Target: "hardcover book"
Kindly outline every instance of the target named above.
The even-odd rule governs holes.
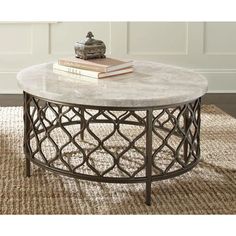
[[[79,58],[71,57],[69,58],[62,58],[58,60],[58,64],[64,66],[82,69],[87,70],[91,70],[101,72],[109,72],[118,70],[133,66],[133,62],[130,60],[125,61],[112,58],[106,58],[96,59],[84,60]]]
[[[133,67],[130,67],[122,69],[109,72],[102,72],[86,70],[78,68],[70,67],[61,65],[57,63],[54,63],[53,65],[53,69],[54,69],[75,74],[80,75],[96,78],[98,79],[112,76],[124,74],[128,73],[133,72]]]

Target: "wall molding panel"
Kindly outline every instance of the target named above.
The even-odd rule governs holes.
[[[6,22],[0,23],[0,94],[18,94],[22,92],[17,86],[16,75],[19,70],[25,67],[35,64],[57,60],[57,58],[72,55],[74,43],[84,37],[89,30],[93,31],[96,38],[102,39],[106,43],[107,49],[107,55],[123,58],[128,58],[140,60],[150,60],[190,68],[204,75],[209,80],[209,93],[236,93],[236,22]]]
[[[130,56],[135,55],[141,56],[146,55],[152,55],[156,56],[161,55],[188,55],[188,23],[167,23],[161,22],[163,23],[149,22],[131,22],[127,24],[127,52]],[[178,31],[178,34],[175,33]]]
[[[236,26],[236,22],[207,22],[203,24],[204,30],[204,41],[203,39],[204,47],[204,54],[209,55],[227,55],[231,56],[232,55],[236,56]]]

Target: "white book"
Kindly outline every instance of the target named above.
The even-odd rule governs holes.
[[[65,78],[67,82],[68,80],[75,81],[79,81],[80,83],[82,82],[89,83],[87,82],[92,83],[96,83],[96,85],[99,81],[99,80],[93,77],[83,76],[85,75],[80,75],[68,72],[62,71],[63,70],[54,69],[53,67],[53,73],[57,74],[58,75],[59,75],[58,79],[61,80],[65,81]]]
[[[53,69],[59,70],[75,74],[80,75],[91,77],[99,79],[99,78],[103,78],[117,75],[124,74],[128,73],[133,72],[133,67],[130,67],[122,69],[109,72],[100,72],[87,70],[71,67],[61,65],[57,63],[54,63],[53,65]]]

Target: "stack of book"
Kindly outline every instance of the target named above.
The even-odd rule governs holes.
[[[54,63],[53,66],[54,72],[55,70],[67,72],[79,75],[95,78],[99,79],[112,76],[124,74],[128,73],[133,72],[133,62],[129,60],[127,61],[110,58],[95,59],[85,60],[74,57],[70,57],[72,58],[62,58],[57,61],[59,62]]]

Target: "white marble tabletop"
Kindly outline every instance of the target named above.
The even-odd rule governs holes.
[[[38,96],[43,98],[60,102],[97,106],[126,107],[149,107],[175,104],[182,103],[194,100],[204,95],[207,91],[207,80],[202,76],[190,70],[178,67],[147,61],[134,61],[134,72],[128,74],[101,79],[95,79],[87,77],[82,77],[64,72],[59,73],[52,70],[52,63],[35,65],[22,70],[17,75],[18,83],[21,89],[33,95]]]

